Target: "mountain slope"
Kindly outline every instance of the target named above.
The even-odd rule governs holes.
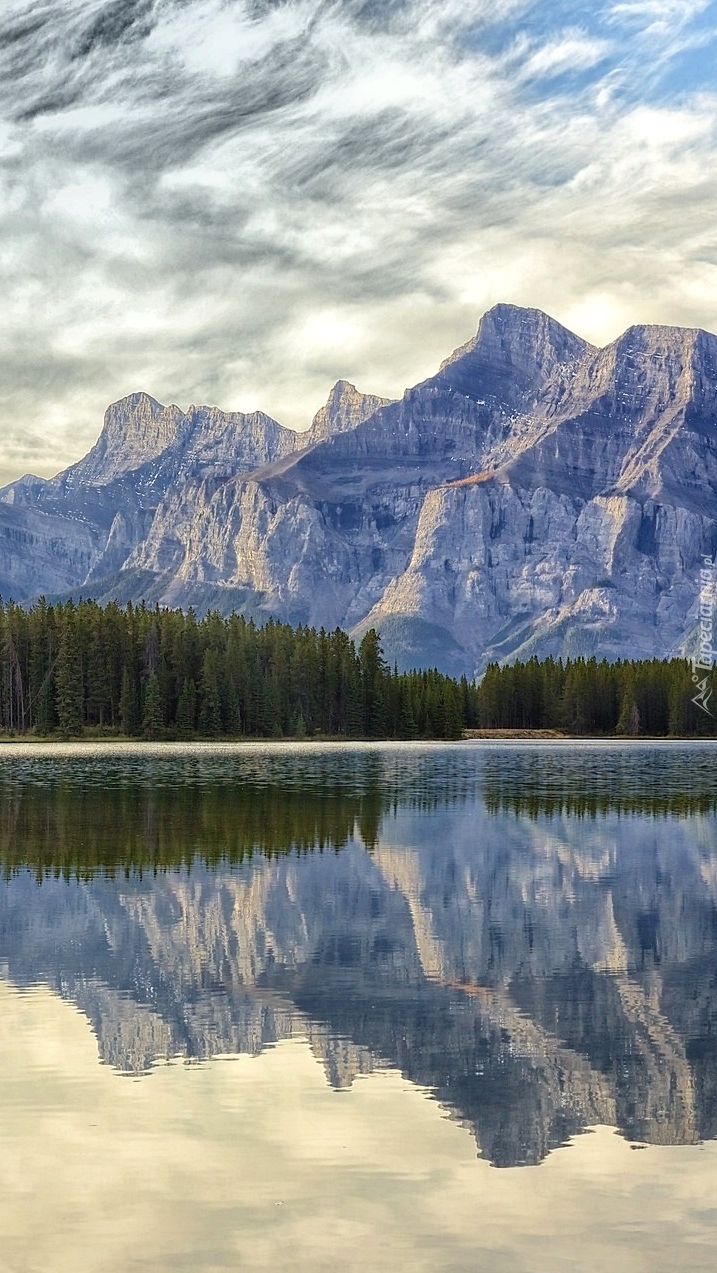
[[[146,395],[134,395],[109,409],[101,438],[86,458],[48,483],[25,478],[0,494],[41,538],[53,539],[46,517],[63,518],[55,562],[29,571],[24,595],[16,590],[28,553],[21,540],[0,559],[0,589],[27,596],[85,587],[100,595],[217,608],[350,629],[359,636],[371,624],[381,630],[388,656],[401,666],[435,664],[472,675],[493,658],[594,652],[608,657],[667,655],[682,649],[696,626],[700,567],[717,552],[717,338],[699,330],[636,326],[603,350],[594,348],[539,311],[499,305],[483,317],[476,336],[445,361],[436,374],[394,402],[366,395],[340,380],[306,434],[294,434],[262,415],[226,414],[210,408],[164,408]]]

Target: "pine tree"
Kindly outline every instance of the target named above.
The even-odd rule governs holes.
[[[56,635],[54,625],[54,610],[46,604],[45,598],[41,598],[29,615],[29,650],[28,663],[29,669],[28,714],[30,727],[40,734],[48,734],[56,724],[54,675],[56,656]]]
[[[200,704],[199,725],[201,733],[208,736],[215,736],[221,732],[219,675],[220,661],[216,650],[208,649],[204,655],[200,687]]]
[[[140,731],[140,722],[136,688],[128,667],[125,665],[122,670],[121,689],[119,704],[119,713],[121,732],[129,737],[137,736]]]
[[[105,725],[110,715],[110,671],[103,629],[103,612],[96,604],[86,604],[80,609],[79,624],[86,632],[87,657],[86,664],[86,710],[88,722],[92,724]]]
[[[568,664],[562,699],[562,708],[561,712],[563,725],[572,733],[583,734],[588,731],[586,682],[587,678],[585,664],[582,658]]]
[[[7,611],[3,647],[3,666],[6,683],[6,720],[11,732],[25,732],[25,689],[21,664],[18,652],[19,625],[17,607],[11,606]]]
[[[164,724],[159,680],[156,672],[152,672],[147,680],[144,698],[144,707],[142,721],[142,731],[145,738],[153,741],[159,739],[163,732]]]
[[[669,704],[668,715],[668,734],[675,736],[684,736],[688,731],[688,708],[692,697],[690,673],[687,663],[672,662],[671,667],[671,674],[668,695]]]
[[[176,716],[176,722],[177,732],[180,738],[187,738],[192,736],[196,729],[196,717],[197,689],[195,681],[187,677],[184,681],[179,699]]]
[[[82,730],[83,722],[83,679],[77,616],[74,607],[69,603],[62,616],[59,648],[56,675],[56,709],[59,728],[62,735],[68,737],[79,734]]]
[[[443,737],[447,739],[457,739],[461,737],[464,725],[464,719],[461,707],[461,694],[460,687],[453,681],[446,677],[443,681]]]
[[[637,736],[640,732],[640,716],[636,697],[634,671],[630,668],[624,684],[620,708],[620,712],[616,728],[616,733],[627,736]]]
[[[378,634],[375,629],[369,629],[360,643],[359,652],[363,706],[363,732],[369,737],[379,737],[385,732],[386,722],[385,684],[388,673],[388,668],[384,660]]]

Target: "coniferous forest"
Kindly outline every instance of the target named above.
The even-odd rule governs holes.
[[[226,619],[214,613],[198,621],[194,613],[110,604],[104,608],[89,600],[51,606],[41,600],[28,611],[11,603],[0,608],[0,728],[6,733],[75,737],[90,729],[152,740],[230,737],[301,737],[314,735],[376,738],[459,738],[467,720],[475,718],[475,689],[433,671],[399,675],[387,668],[376,632],[368,631],[358,648],[340,628],[331,633],[269,621],[260,628],[236,615]]]
[[[531,661],[509,667],[489,666],[480,684],[458,681],[434,670],[400,673],[387,667],[376,631],[368,631],[357,647],[342,629],[330,633],[270,621],[260,628],[237,614],[225,619],[214,612],[199,620],[194,613],[111,603],[104,608],[90,600],[51,605],[41,600],[30,609],[0,603],[0,729],[6,735],[77,737],[86,732],[156,740],[231,737],[459,738],[465,729],[554,730],[580,735],[716,736],[717,720],[708,709],[717,708],[717,676],[713,668],[701,690],[705,710],[692,701],[700,693],[687,660],[606,663],[591,659]]]
[[[535,659],[508,667],[489,665],[478,690],[478,718],[483,727],[519,729],[558,729],[570,734],[593,736],[717,736],[717,710],[717,669],[698,671],[696,684],[692,666],[686,659],[605,662],[592,658],[561,661],[550,658],[542,661]],[[704,708],[693,700],[701,696]]]

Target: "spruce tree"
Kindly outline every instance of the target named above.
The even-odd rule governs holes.
[[[197,690],[195,681],[191,678],[185,678],[179,699],[176,716],[176,724],[177,732],[180,738],[187,738],[192,736],[196,729],[196,716]]]
[[[161,737],[164,725],[160,686],[158,677],[156,672],[152,672],[148,678],[145,690],[142,724],[142,731],[145,739],[153,741]]]
[[[60,733],[65,737],[76,735],[82,731],[83,721],[83,690],[82,665],[76,612],[71,603],[66,607],[62,618],[60,640],[56,673],[56,710]]]
[[[669,703],[668,718],[668,734],[675,736],[682,736],[688,732],[688,710],[692,696],[691,691],[691,680],[688,665],[672,662],[671,667],[671,674],[668,696]]]
[[[385,732],[386,724],[385,683],[389,671],[384,660],[378,634],[375,629],[369,629],[362,639],[359,649],[359,657],[363,704],[363,732],[369,737],[379,737]]]
[[[624,684],[620,708],[620,712],[616,728],[616,733],[627,736],[637,736],[640,732],[640,715],[636,697],[634,675],[631,668]]]
[[[199,725],[201,733],[208,736],[215,736],[221,732],[219,675],[220,660],[216,650],[208,649],[205,654],[203,659],[200,689],[200,706]]]
[[[119,704],[119,710],[120,728],[123,734],[134,738],[139,732],[140,721],[136,687],[128,667],[125,665],[122,671],[121,688]]]

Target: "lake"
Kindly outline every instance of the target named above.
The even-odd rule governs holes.
[[[1,1273],[125,1273],[136,1270],[485,1270],[494,1273],[713,1270],[717,1236],[717,745],[567,742],[435,745],[7,745],[0,752],[0,1264]]]

